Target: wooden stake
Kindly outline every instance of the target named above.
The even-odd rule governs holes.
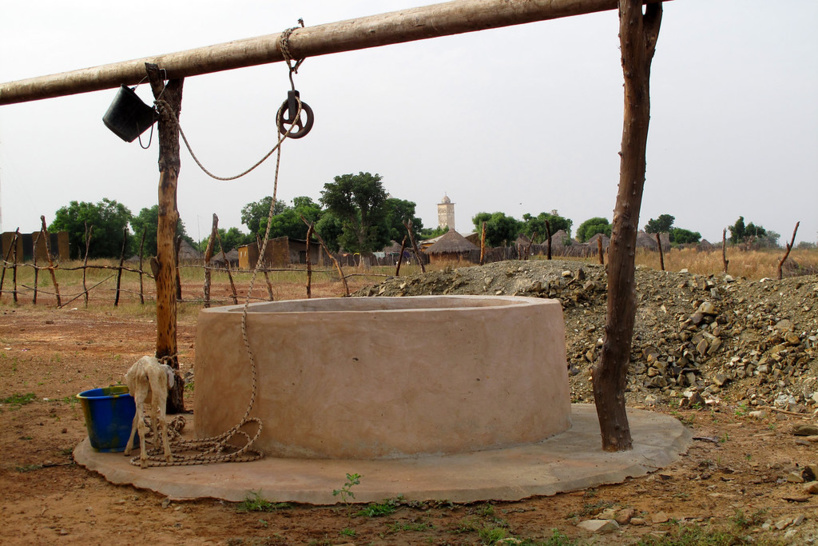
[[[306,236],[306,266],[307,272],[306,293],[307,299],[311,299],[311,284],[312,270],[311,266],[310,245],[310,240],[315,227],[310,222]]]
[[[550,223],[547,219],[545,221],[547,240],[547,260],[552,260],[552,235]]]
[[[597,239],[598,260],[600,265],[604,265],[604,255],[602,241],[602,236],[600,235]]]
[[[664,261],[662,244],[660,236],[661,235],[657,232],[655,235],[658,247],[660,262],[660,269],[661,271],[665,271],[665,266]]]
[[[395,276],[399,276],[400,269],[402,262],[403,258],[403,254],[405,250],[406,246],[407,236],[405,235],[402,240],[400,253],[398,261],[396,265],[396,269]]]
[[[203,290],[204,307],[209,309],[210,305],[211,270],[210,267],[211,260],[213,256],[213,252],[216,239],[218,235],[218,216],[214,213],[213,215],[211,232],[204,256],[204,274],[205,276]]]
[[[57,307],[61,307],[61,300],[58,282],[57,281],[53,263],[51,256],[49,242],[49,234],[46,226],[45,217],[41,215],[41,220],[42,226],[41,230],[45,240],[45,245],[46,255],[48,260],[50,273],[55,290],[57,303]]]
[[[18,303],[17,282],[17,267],[18,263],[17,242],[20,236],[19,227],[15,234],[13,241],[13,251],[12,258],[13,264],[12,268],[13,286],[13,301],[16,305]]]
[[[782,268],[784,263],[788,257],[793,246],[797,231],[800,225],[800,221],[798,221],[795,226],[790,242],[786,246],[786,252],[780,261],[778,265],[778,280],[782,280],[783,276],[783,272]]]
[[[230,264],[223,247],[221,242],[219,234],[217,230],[216,235],[216,239],[219,245],[220,252],[225,263],[225,266],[228,277],[230,283],[232,296],[233,304],[238,304],[237,293],[234,281],[232,276]]]
[[[486,223],[487,222],[483,221],[481,227],[480,253],[479,265],[483,265],[485,258],[485,250],[486,228]]]
[[[85,308],[87,309],[89,300],[89,296],[86,281],[87,266],[90,247],[90,242],[92,234],[93,226],[88,226],[86,221],[84,222],[85,232],[85,251],[83,263],[83,274],[82,281],[84,300]]]
[[[726,227],[723,231],[722,246],[722,251],[723,269],[725,274],[727,274],[728,270],[729,261],[726,257]]]
[[[346,297],[349,297],[350,295],[349,287],[346,278],[343,273],[340,263],[338,261],[332,254],[329,250],[320,234],[315,230],[315,234],[320,244],[335,266],[343,283]],[[302,221],[308,226],[312,226],[311,225],[304,216],[301,216]]]
[[[33,247],[33,254],[34,276],[34,288],[33,299],[32,303],[36,306],[37,300],[38,282],[39,270],[37,264],[37,248],[40,237],[42,234],[41,230],[37,235],[34,240]]]
[[[12,235],[11,243],[8,249],[4,258],[2,272],[0,275],[0,297],[2,297],[2,291],[7,267],[12,255],[12,253],[16,246],[17,235],[16,234],[20,232],[18,227],[13,237]]]
[[[123,241],[120,258],[116,281],[115,300],[114,304],[117,308],[118,306],[120,295],[121,280],[122,274],[122,269],[124,264],[125,254],[127,246],[128,234],[128,229],[129,228],[125,227],[123,233]]]
[[[180,166],[178,121],[181,111],[182,92],[184,80],[180,78],[171,79],[165,84],[165,75],[156,64],[145,63],[142,74],[147,71],[154,97],[163,101],[168,107],[161,109],[158,124],[159,146],[159,169],[160,173],[158,195],[157,256],[150,261],[156,284],[156,305],[157,327],[156,358],[170,365],[177,378],[167,400],[167,413],[184,413],[184,382],[179,371],[177,348],[177,323],[175,259],[175,247],[174,243],[179,215],[177,207],[177,184]]]
[[[412,221],[408,220],[403,222],[406,229],[411,242],[418,262],[421,268],[422,273],[426,272],[423,258],[419,250],[413,233],[412,226]]]
[[[632,449],[632,440],[625,405],[625,391],[636,312],[635,283],[635,251],[638,223],[646,172],[646,152],[650,110],[650,69],[662,19],[662,4],[649,4],[643,14],[641,0],[620,0],[619,7],[621,56],[625,84],[624,117],[621,152],[620,179],[613,222],[608,269],[608,292],[605,337],[599,360],[593,371],[593,389],[602,440],[602,448],[606,451],[622,451]]]

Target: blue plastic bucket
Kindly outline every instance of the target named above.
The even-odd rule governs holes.
[[[77,395],[81,402],[91,446],[98,452],[119,452],[124,451],[130,434],[132,424],[135,414],[135,403],[126,386],[113,386],[84,391]]]

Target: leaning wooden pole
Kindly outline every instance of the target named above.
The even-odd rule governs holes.
[[[205,252],[204,257],[204,280],[203,291],[204,307],[209,309],[210,305],[211,273],[211,260],[213,257],[214,247],[218,231],[218,216],[214,213],[213,215],[211,232]]]
[[[184,413],[184,382],[179,371],[177,348],[177,321],[175,238],[179,215],[177,207],[177,183],[180,167],[179,131],[177,121],[181,111],[183,80],[175,78],[164,84],[164,75],[157,65],[145,64],[142,72],[147,71],[154,96],[162,101],[159,110],[158,130],[160,151],[158,164],[160,173],[158,197],[157,256],[150,261],[156,284],[156,310],[157,324],[156,357],[171,366],[177,378],[167,400],[167,413]]]
[[[635,266],[634,260],[639,217],[646,172],[646,151],[650,111],[649,91],[650,69],[660,28],[662,13],[662,4],[650,4],[643,15],[641,0],[620,0],[619,9],[621,55],[625,83],[623,132],[621,149],[620,178],[609,249],[607,310],[605,336],[600,358],[593,371],[593,389],[602,440],[602,448],[607,451],[622,451],[632,449],[632,442],[625,404],[625,390],[636,312],[635,284],[634,280]]]
[[[778,276],[778,280],[783,280],[783,266],[789,255],[793,247],[797,231],[800,225],[800,221],[798,221],[795,226],[790,242],[786,244],[786,251],[784,255],[778,264],[777,272]]]
[[[51,256],[50,243],[49,241],[50,237],[46,224],[45,217],[41,215],[41,223],[42,225],[41,230],[44,239],[46,256],[49,266],[49,270],[55,291],[56,299],[58,309],[61,305],[61,299],[59,287],[54,269],[53,261]]]
[[[616,9],[618,0],[457,0],[449,2],[298,29],[289,36],[289,48],[293,58],[311,57],[477,31]],[[156,64],[167,71],[166,78],[174,80],[197,75],[284,61],[284,57],[278,45],[281,34],[277,33],[178,52],[0,84],[0,105],[37,100],[119,87],[120,84],[135,85],[145,77],[144,67],[146,63]],[[523,53],[512,48],[505,51],[509,55]]]

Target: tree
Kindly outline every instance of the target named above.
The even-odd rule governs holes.
[[[439,226],[435,228],[426,228],[422,229],[419,233],[419,239],[424,240],[430,239],[441,236],[449,231],[449,226],[445,226],[441,227]]]
[[[321,237],[331,252],[338,252],[341,246],[340,241],[343,234],[343,221],[330,211],[324,211],[320,219],[315,226],[315,230]]]
[[[412,221],[412,225],[413,235],[418,238],[420,232],[423,228],[422,220],[415,216],[416,203],[410,201],[389,197],[385,202],[386,212],[384,222],[384,227],[388,235],[389,240],[400,242],[406,233],[404,222]]]
[[[145,235],[143,251],[143,255],[148,256],[152,256],[156,255],[157,249],[157,242],[156,237],[157,233],[159,210],[158,204],[148,208],[142,208],[138,215],[132,217],[130,222],[134,235],[132,239],[132,252],[138,252],[143,232]],[[196,243],[187,235],[184,225],[180,217],[177,222],[177,226],[176,235],[182,237],[192,245],[196,247]]]
[[[675,218],[674,216],[667,214],[662,214],[656,219],[650,219],[644,228],[646,232],[650,234],[663,233],[669,233],[672,228]]]
[[[734,244],[738,244],[748,242],[755,242],[760,246],[777,246],[777,242],[780,235],[773,232],[769,232],[775,237],[770,237],[766,229],[762,226],[757,226],[751,222],[745,225],[744,217],[740,216],[733,226],[728,227],[731,233],[729,240]]]
[[[122,248],[124,232],[131,220],[132,216],[128,208],[114,200],[104,199],[96,204],[85,202],[71,201],[67,207],[60,208],[55,214],[55,218],[49,227],[50,232],[67,231],[69,235],[70,254],[72,258],[79,258],[85,247],[85,225],[93,226],[93,231],[89,254],[90,258],[111,257],[119,257]]]
[[[546,240],[548,233],[546,227],[546,220],[550,228],[550,232],[552,235],[558,231],[563,230],[570,236],[571,228],[573,223],[572,220],[560,216],[554,211],[551,213],[542,212],[535,217],[527,213],[523,215],[523,226],[522,233],[538,244]]]
[[[308,221],[312,223],[317,223],[322,214],[321,207],[310,198],[305,196],[301,196],[293,199],[292,206],[283,205],[282,211],[273,216],[270,229],[269,237],[273,238],[286,236],[295,239],[305,240],[308,228],[301,218],[302,216]],[[266,227],[267,217],[260,221],[260,231],[259,236],[263,237]]]
[[[256,242],[254,234],[246,234],[236,227],[232,227],[226,230],[222,228],[218,228],[219,235],[223,249],[225,253],[244,245]],[[214,253],[218,250],[218,246],[216,246]]]
[[[669,234],[670,242],[676,244],[687,244],[698,243],[701,239],[701,234],[698,232],[693,232],[689,230],[681,228],[670,228]]]
[[[482,223],[486,221],[486,244],[492,247],[505,246],[514,242],[523,230],[523,223],[515,218],[508,216],[501,212],[490,213],[482,212],[473,217],[473,222],[478,233],[482,231]]]
[[[250,234],[263,236],[266,226],[266,221],[269,215],[270,204],[272,203],[272,196],[267,196],[256,202],[249,203],[242,208],[241,213],[241,223],[248,227]],[[279,214],[287,208],[285,203],[281,200],[277,200],[275,205],[274,214]]]
[[[606,218],[598,217],[594,217],[583,222],[577,229],[577,237],[580,242],[584,242],[599,233],[610,237],[612,232],[612,226]]]
[[[338,241],[342,247],[351,252],[369,252],[383,248],[389,241],[389,235],[383,225],[387,211],[386,206],[387,194],[381,182],[382,178],[379,174],[361,173],[357,175],[347,174],[334,177],[334,182],[325,183],[320,200],[324,207],[342,221],[343,231]]]

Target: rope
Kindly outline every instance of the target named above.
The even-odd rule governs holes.
[[[276,203],[281,154],[281,143],[289,136],[294,124],[281,136],[273,149],[252,167],[240,175],[229,178],[218,178],[204,168],[193,153],[172,109],[167,102],[156,100],[157,107],[170,114],[176,124],[191,155],[203,171],[212,177],[221,180],[231,180],[249,173],[276,151],[277,155],[275,170],[273,192],[262,246],[251,279],[246,299],[242,309],[241,324],[242,338],[250,364],[251,376],[251,396],[246,411],[240,422],[229,430],[217,436],[202,439],[188,440],[175,439],[169,442],[171,449],[171,461],[165,460],[164,451],[158,439],[154,438],[154,447],[146,451],[148,467],[196,465],[226,462],[247,462],[257,460],[263,457],[263,453],[250,449],[260,435],[264,425],[259,418],[250,416],[257,394],[257,366],[247,333],[247,324],[248,310],[256,278],[263,262],[269,238]],[[184,426],[184,417],[178,416],[168,427],[168,433],[175,438],[179,437]],[[252,437],[240,429],[251,422],[257,424],[257,430]],[[239,449],[228,443],[238,436],[243,437],[244,443]],[[140,455],[130,459],[131,465],[141,466]],[[301,112],[301,102],[298,98],[298,111],[295,119],[299,119]],[[281,135],[281,127],[279,123],[278,129]],[[140,439],[143,443],[147,439]]]

